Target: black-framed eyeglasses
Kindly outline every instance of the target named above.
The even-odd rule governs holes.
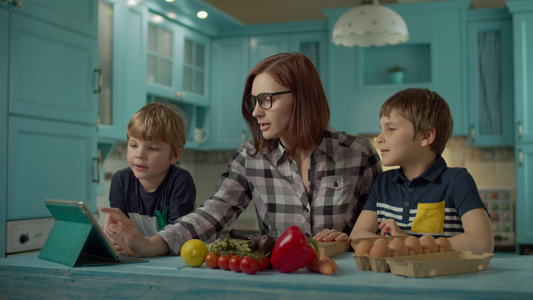
[[[252,95],[251,94],[246,96],[245,103],[249,110],[252,111],[254,110],[257,102],[258,102],[260,107],[265,110],[271,109],[272,105],[272,96],[280,95],[285,94],[292,93],[292,91],[281,91],[283,92],[269,93],[261,93],[256,96]]]

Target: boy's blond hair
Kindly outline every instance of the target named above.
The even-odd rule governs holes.
[[[403,117],[410,121],[414,127],[414,135],[413,140],[417,134],[428,128],[434,128],[436,132],[435,140],[429,148],[437,154],[441,155],[449,139],[453,132],[453,118],[449,107],[446,101],[437,93],[427,89],[411,88],[399,92],[390,97],[382,106],[380,112],[380,118],[384,116],[389,117],[392,111],[395,110]]]
[[[186,140],[185,126],[183,120],[180,109],[174,105],[166,103],[153,102],[146,105],[133,115],[127,127],[127,139],[131,137],[142,140],[169,143],[174,154],[179,152],[179,150],[184,148]]]

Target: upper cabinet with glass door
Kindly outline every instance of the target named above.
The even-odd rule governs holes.
[[[513,108],[512,65],[511,20],[507,9],[489,9],[481,10],[471,10],[468,15],[467,32],[467,59],[468,81],[467,88],[468,96],[469,144],[476,146],[508,146],[513,145]]]
[[[98,132],[99,148],[103,150],[104,157],[112,148],[116,140],[126,140],[127,125],[132,115],[146,104],[145,78],[146,68],[146,35],[145,30],[148,11],[147,7],[131,5],[124,1],[106,0],[100,0],[98,17],[99,21],[98,28],[98,53],[101,88],[98,98]]]
[[[148,91],[152,93],[175,98],[178,87],[175,86],[173,72],[173,68],[176,63],[176,59],[173,55],[174,40],[176,39],[175,33],[177,26],[169,21],[158,15],[150,14],[149,18],[146,49],[147,53],[146,61],[147,65],[146,70],[146,79]]]
[[[98,34],[98,54],[99,75],[101,84],[98,96],[98,123],[99,137],[104,136],[104,137],[113,136],[114,131],[119,131],[116,129],[117,123],[117,112],[113,86],[114,66],[114,57],[113,53],[114,47],[114,34],[115,30],[114,21],[115,9],[114,4],[104,0],[100,0],[98,14],[99,19]]]
[[[185,102],[205,106],[209,104],[209,99],[207,87],[208,83],[210,43],[210,38],[176,23],[157,14],[149,14],[147,40],[147,61],[146,71],[147,93],[164,97],[181,102]]]
[[[182,42],[183,44],[181,48],[183,56],[180,60],[182,69],[181,80],[183,97],[188,101],[205,106],[209,105],[208,89],[209,83],[209,62],[211,47],[211,42],[209,38],[186,28],[182,28],[183,34]]]

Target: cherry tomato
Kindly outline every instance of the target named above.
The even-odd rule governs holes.
[[[220,269],[226,270],[230,270],[229,263],[229,261],[231,257],[230,255],[220,255],[217,260],[217,263]]]
[[[229,268],[234,271],[237,272],[242,272],[240,266],[241,257],[235,255],[231,257],[229,261]]]
[[[205,260],[205,262],[208,267],[212,269],[218,269],[219,267],[217,262],[218,258],[214,252],[210,252],[206,255]]]
[[[240,262],[240,266],[241,270],[247,274],[254,274],[258,272],[261,264],[258,260],[252,258],[252,257],[245,255],[247,256],[242,257],[241,261]]]
[[[261,265],[260,266],[259,271],[263,271],[267,269],[268,269],[269,265],[269,261],[267,257],[262,257]]]

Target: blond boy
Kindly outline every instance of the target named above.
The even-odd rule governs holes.
[[[127,161],[129,167],[118,171],[113,175],[110,190],[110,206],[119,209],[132,220],[136,228],[145,236],[152,236],[168,224],[172,224],[178,218],[192,211],[194,207],[196,192],[193,179],[189,172],[176,165],[182,153],[186,139],[185,128],[180,112],[173,105],[153,102],[148,104],[134,114],[129,123],[127,131]],[[108,214],[105,222],[106,228],[110,221]]]

